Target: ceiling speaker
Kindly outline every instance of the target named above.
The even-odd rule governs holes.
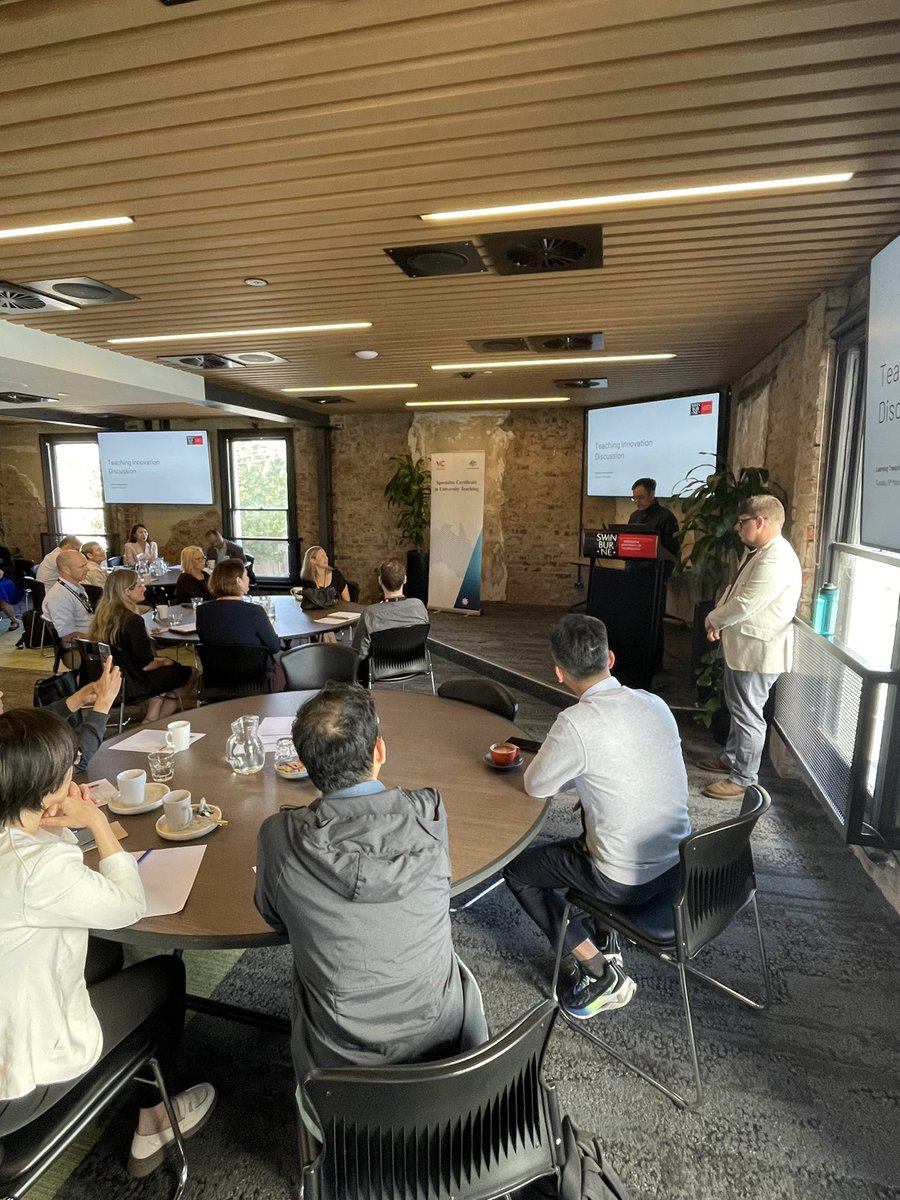
[[[299,396],[295,398],[320,406],[335,404],[352,404],[354,401],[347,397],[329,394],[320,396]]]
[[[54,311],[77,311],[77,305],[40,294],[20,285],[0,280],[0,311],[13,314],[21,314]]]
[[[70,301],[80,307],[102,304],[125,302],[139,299],[135,295],[90,277],[71,277],[30,282],[27,286],[37,291],[64,301]]]
[[[604,349],[604,336],[602,332],[589,333],[558,334],[544,335],[534,335],[527,338],[527,348],[536,353],[554,354],[572,352],[600,351]]]
[[[468,344],[479,353],[490,354],[502,354],[526,351],[528,347],[525,337],[507,337],[505,338],[475,339],[468,340]]]
[[[502,275],[542,274],[599,268],[603,266],[602,225],[587,225],[526,231],[506,231],[481,235],[480,239],[490,256],[495,270]]]
[[[431,245],[400,247],[384,251],[411,278],[453,275],[469,273],[484,273],[488,270],[473,242],[441,243]]]

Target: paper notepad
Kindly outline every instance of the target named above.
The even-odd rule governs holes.
[[[147,910],[144,916],[150,917],[173,914],[182,911],[189,896],[206,850],[206,845],[152,849],[139,863],[139,871],[147,902]]]
[[[362,613],[346,611],[346,612],[341,611],[330,614],[328,619],[355,620],[359,619]]]
[[[166,730],[159,730],[143,729],[137,731],[123,741],[116,744],[114,750],[132,751],[146,754],[166,748]],[[190,745],[206,735],[205,734],[192,731],[190,735]]]
[[[315,623],[320,623],[330,625],[343,624],[347,618],[336,615],[332,615],[314,619]]]

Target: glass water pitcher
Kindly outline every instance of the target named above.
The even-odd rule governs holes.
[[[232,732],[226,744],[226,757],[233,771],[241,775],[250,775],[261,771],[265,764],[265,751],[258,733],[259,717],[247,715],[239,718],[232,722],[231,728]]]

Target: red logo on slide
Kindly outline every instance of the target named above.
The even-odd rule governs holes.
[[[690,415],[711,415],[713,410],[711,400],[696,402],[691,403],[690,410]]]
[[[190,435],[186,437],[186,441],[188,445],[203,445],[203,435]]]

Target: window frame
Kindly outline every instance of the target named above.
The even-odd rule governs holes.
[[[236,540],[234,533],[234,513],[238,510],[234,503],[234,492],[232,476],[232,445],[239,442],[271,440],[281,440],[286,444],[287,528],[286,538],[253,538],[254,541],[287,541],[289,572],[288,576],[262,576],[254,570],[258,582],[279,586],[293,582],[298,576],[296,494],[293,435],[291,430],[252,430],[219,430],[218,435],[218,456],[222,517],[224,527],[222,533],[228,540]]]
[[[54,451],[56,445],[76,443],[91,443],[96,447],[99,456],[99,445],[95,434],[40,434],[39,441],[47,521],[47,534],[57,543],[58,539],[68,533],[74,533],[80,537],[79,531],[62,528],[58,515],[66,506],[58,504],[58,475]],[[109,505],[104,500],[101,506],[103,517],[103,534],[95,535],[98,541],[102,536],[108,554],[119,553],[119,544],[114,544],[109,530],[113,527]]]

